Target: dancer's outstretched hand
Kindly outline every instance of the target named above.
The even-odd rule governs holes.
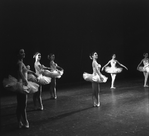
[[[126,70],[129,70],[127,69],[129,68],[125,67]]]
[[[101,70],[102,70],[103,72],[104,68],[103,66]]]

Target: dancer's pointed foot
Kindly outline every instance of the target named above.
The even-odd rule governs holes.
[[[22,128],[23,127],[23,123],[21,122],[19,122],[19,128]]]
[[[149,87],[148,85],[144,85],[144,87]]]
[[[38,109],[38,110],[43,111],[43,105],[41,105]]]
[[[40,110],[43,111],[43,107],[41,107]]]
[[[28,121],[22,126],[27,129],[29,128],[29,122]]]
[[[96,104],[96,107],[99,107],[100,105],[100,103]]]
[[[99,107],[100,105],[100,103],[98,103],[98,104],[94,102],[93,107]]]
[[[57,95],[55,93],[54,98],[55,99],[57,99]]]
[[[111,89],[116,89],[116,87],[111,87]]]

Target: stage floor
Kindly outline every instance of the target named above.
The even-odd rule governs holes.
[[[49,100],[50,96],[48,91],[43,91],[43,96],[44,111],[35,111],[33,106],[32,95],[29,96],[27,111],[28,118],[30,125],[30,129],[18,129],[16,115],[15,116],[16,103],[16,99],[14,96],[1,98],[1,136],[149,136],[149,88],[144,88],[142,80],[128,80],[126,81],[116,81],[116,89],[111,91],[109,83],[105,84],[101,84],[101,92],[100,96],[101,100],[101,106],[97,108],[98,107],[93,107],[92,100],[92,95],[91,84],[61,89],[57,91],[58,96],[58,100]]]

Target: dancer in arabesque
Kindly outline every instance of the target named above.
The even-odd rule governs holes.
[[[100,83],[104,83],[106,82],[108,78],[106,76],[102,75],[100,71],[101,67],[101,65],[97,63],[98,55],[96,52],[92,52],[94,53],[91,53],[90,58],[92,60],[92,64],[93,74],[91,74],[84,72],[83,75],[84,80],[92,82],[92,88],[93,92],[92,96],[93,104],[94,107],[99,107],[100,105]]]
[[[117,60],[116,59],[116,55],[114,54],[113,53],[112,58],[110,61],[109,60],[107,64],[102,67],[102,72],[105,68],[105,72],[110,73],[112,81],[111,82],[111,89],[115,89],[116,87],[114,85],[116,77],[117,74],[122,72],[123,68],[127,69],[128,71],[128,68],[122,64]],[[122,67],[118,67],[116,66],[118,64]],[[110,64],[112,66],[107,66]]]
[[[137,68],[138,71],[143,72],[144,78],[144,87],[149,87],[147,83],[149,74],[149,62],[148,53],[144,53],[143,57],[144,55],[144,57],[138,65]],[[140,65],[143,64],[143,66]]]

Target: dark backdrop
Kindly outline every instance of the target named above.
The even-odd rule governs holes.
[[[42,56],[41,63],[47,66],[49,65],[47,55],[52,52],[56,54],[56,61],[60,66],[64,68],[65,72],[62,78],[58,80],[59,84],[68,84],[85,82],[82,77],[82,73],[85,71],[90,73],[92,72],[91,63],[89,56],[90,52],[95,51],[100,55],[98,61],[102,66],[110,60],[113,53],[116,53],[118,61],[127,66],[129,69],[128,71],[124,70],[118,77],[120,79],[135,78],[139,77],[143,78],[142,73],[137,71],[136,67],[143,57],[143,52],[149,52],[148,38],[149,34],[148,28],[149,22],[149,4],[148,0],[0,0],[1,18],[1,51],[1,69],[2,73],[1,80],[9,74],[14,75],[17,52],[20,48],[24,48],[26,52],[25,64],[29,64],[34,71],[33,65],[34,61],[33,54],[37,51],[41,52]],[[102,73],[110,77],[106,72]]]

